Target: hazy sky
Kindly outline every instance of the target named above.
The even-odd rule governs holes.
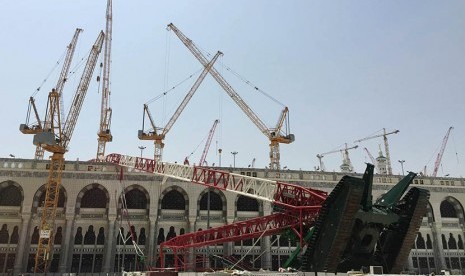
[[[454,125],[438,175],[465,176],[465,131],[464,127],[465,95],[465,1],[273,1],[269,0],[203,1],[128,1],[114,0],[111,81],[112,133],[115,139],[107,145],[106,153],[140,155],[139,146],[147,146],[142,155],[153,157],[153,142],[137,140],[137,132],[142,126],[143,104],[163,93],[203,67],[173,33],[166,30],[167,23],[173,23],[205,53],[224,52],[215,67],[268,126],[274,127],[283,107],[247,85],[248,81],[290,108],[290,131],[295,134],[296,141],[289,145],[281,145],[281,166],[293,169],[311,170],[318,165],[317,154],[341,148],[346,142],[351,147],[355,140],[386,131],[401,130],[398,134],[388,136],[394,173],[401,173],[400,160],[405,160],[404,170],[419,172],[426,164],[428,172],[432,172],[438,151],[448,128]],[[0,157],[7,157],[12,154],[20,158],[33,158],[32,135],[20,134],[19,125],[25,122],[29,98],[39,86],[36,103],[43,117],[48,93],[55,84],[61,68],[63,56],[76,28],[83,28],[74,58],[75,64],[86,56],[100,30],[105,28],[106,0],[68,1],[36,0],[14,1],[0,0],[0,66],[2,134],[0,140]],[[192,152],[191,161],[198,162],[208,133],[215,119],[221,120],[207,158],[209,164],[219,162],[217,148],[223,148],[222,166],[230,166],[233,162],[232,151],[237,151],[236,167],[247,167],[256,157],[256,167],[264,168],[269,163],[267,139],[221,88],[211,76],[207,76],[165,140],[164,160],[180,162]],[[89,160],[96,156],[101,100],[96,81],[96,70],[65,159]],[[163,127],[196,79],[196,75],[184,83],[149,105],[157,124]],[[357,172],[362,172],[369,159],[363,148],[367,147],[376,158],[382,137],[362,142],[358,149],[350,151],[350,157]],[[65,107],[67,111],[80,77],[81,62],[65,87]],[[325,167],[330,171],[339,171],[341,153],[324,156]],[[229,68],[239,74],[240,78],[230,73]]]

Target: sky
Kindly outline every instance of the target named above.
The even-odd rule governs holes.
[[[318,166],[317,154],[354,146],[355,140],[396,130],[400,132],[388,136],[393,173],[402,174],[401,159],[405,171],[432,173],[437,155],[449,127],[453,126],[437,176],[465,177],[465,131],[464,127],[465,97],[465,1],[311,1],[307,0],[165,1],[138,0],[132,1],[113,0],[113,35],[110,73],[113,141],[107,144],[105,154],[118,153],[137,156],[153,157],[153,141],[140,141],[136,134],[142,127],[143,104],[147,102],[158,127],[164,127],[197,78],[202,66],[167,26],[173,22],[210,59],[218,50],[224,54],[215,62],[215,67],[262,121],[270,128],[274,127],[284,106],[289,107],[289,131],[295,135],[295,142],[280,147],[282,169],[313,170]],[[63,56],[76,28],[85,29],[79,39],[70,76],[64,90],[64,107],[68,110],[79,81],[85,59],[100,30],[105,30],[106,1],[35,0],[13,1],[0,0],[0,108],[3,126],[0,138],[0,157],[33,158],[35,149],[32,135],[24,135],[19,130],[19,124],[25,123],[29,96],[34,95],[40,114],[44,117],[48,92],[55,86],[63,61]],[[207,157],[208,163],[229,167],[235,163],[231,152],[236,152],[235,167],[248,167],[255,158],[255,168],[265,168],[269,163],[269,141],[211,76],[207,76],[166,136],[163,161],[182,162],[187,155],[194,164],[200,159],[206,139],[215,119],[220,120]],[[65,159],[86,161],[95,158],[100,117],[101,96],[96,78],[100,70],[96,68]],[[369,159],[365,147],[376,157],[380,147],[385,151],[382,136],[358,143],[359,147],[349,152],[355,172],[363,172]],[[327,171],[339,171],[342,160],[340,152],[325,155],[323,159]]]

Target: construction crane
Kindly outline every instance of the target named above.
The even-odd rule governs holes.
[[[210,147],[211,143],[216,127],[219,122],[218,118],[217,120],[215,120],[213,125],[209,132],[209,134],[203,151],[199,162],[199,166],[203,166],[204,163]]]
[[[275,128],[268,128],[262,121],[244,101],[239,95],[213,66],[209,72],[225,91],[235,102],[249,118],[270,141],[270,169],[276,171],[279,178],[280,162],[280,157],[279,144],[282,143],[288,144],[293,142],[295,138],[294,134],[289,134],[289,126],[288,107],[285,107],[282,111],[281,115]],[[207,59],[196,45],[179,30],[174,24],[170,23],[168,26],[168,30],[172,30],[204,67],[207,63]],[[287,127],[283,133],[282,129],[285,122]]]
[[[112,141],[112,135],[110,130],[112,111],[111,107],[109,106],[110,88],[110,78],[111,56],[112,27],[112,0],[107,0],[106,23],[105,39],[104,48],[103,76],[102,87],[102,99],[101,104],[100,125],[98,135],[98,145],[96,159],[99,163],[104,161],[106,143]]]
[[[75,50],[79,34],[84,30],[77,28],[70,43],[67,47],[68,48],[67,52],[59,78],[55,87],[55,92],[58,93],[60,104],[63,108],[63,99],[62,92],[69,73],[70,68]],[[41,122],[35,105],[35,101],[32,95],[29,100],[29,105],[27,114],[26,123],[20,125],[20,131],[24,134],[36,134],[43,131],[44,128],[50,129],[50,122],[44,121],[43,123]],[[36,145],[35,158],[37,160],[43,160],[44,150],[40,145]],[[31,111],[34,111],[36,121],[31,124],[29,123]],[[64,112],[60,111],[60,116],[64,119]]]
[[[434,169],[432,175],[434,177],[438,176],[437,175],[438,170],[441,163],[442,158],[445,148],[447,144],[450,133],[453,128],[453,126],[450,126],[444,138],[443,139],[441,147],[436,159]]]
[[[372,163],[372,164],[376,166],[376,162],[375,159],[366,147],[364,147],[364,149],[368,155]]]
[[[202,72],[172,116],[164,128],[157,128],[149,110],[148,105],[144,103],[143,120],[142,125],[142,129],[138,131],[138,138],[141,140],[154,140],[155,149],[154,160],[161,161],[162,159],[164,144],[163,142],[167,134],[178,118],[196,91],[206,76],[209,71],[213,68],[213,65],[222,53],[218,51],[211,61],[205,64]],[[144,129],[145,125],[145,119],[146,115],[150,121],[151,129],[147,130]]]
[[[45,197],[39,230],[40,234],[35,261],[34,271],[37,273],[42,272],[47,272],[49,257],[53,252],[53,241],[56,213],[61,183],[62,173],[64,166],[64,155],[67,150],[89,85],[104,39],[104,33],[101,31],[91,50],[85,67],[64,124],[62,125],[60,95],[55,88],[49,93],[45,120],[46,124],[42,131],[35,134],[33,141],[33,145],[40,146],[45,150],[52,153],[48,178],[46,186]]]
[[[392,134],[396,134],[399,133],[399,130],[395,130],[387,133],[385,128],[383,128],[383,134],[376,135],[367,137],[354,141],[354,143],[358,143],[363,141],[380,137],[383,137],[384,141],[386,155],[387,163],[387,170],[389,175],[392,175],[392,169],[390,156],[389,149],[388,141],[387,136]]]
[[[323,161],[323,157],[329,154],[340,152],[343,153],[343,164],[346,160],[345,161],[346,157],[349,161],[350,163],[350,159],[348,159],[348,151],[354,149],[358,148],[358,145],[353,146],[348,148],[346,143],[344,149],[340,149],[334,150],[319,154],[316,155],[319,161],[319,165],[320,171],[325,171],[326,169]],[[347,156],[344,156],[345,155]]]

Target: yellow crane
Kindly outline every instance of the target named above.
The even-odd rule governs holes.
[[[164,144],[163,142],[167,134],[178,118],[196,91],[208,73],[213,67],[213,65],[222,53],[218,51],[215,55],[210,62],[203,64],[204,68],[200,75],[187,94],[164,128],[157,128],[152,117],[149,109],[147,104],[144,104],[144,113],[142,126],[142,130],[138,130],[138,138],[141,140],[154,140],[155,148],[154,159],[157,161],[162,161],[162,159]],[[150,122],[151,128],[147,131],[144,129],[145,125],[145,117],[147,116]]]
[[[85,67],[67,116],[66,121],[62,125],[60,97],[60,93],[55,88],[49,93],[43,130],[34,135],[33,144],[41,147],[52,154],[51,158],[48,178],[46,186],[45,199],[41,216],[40,227],[40,234],[37,251],[35,258],[35,264],[34,271],[37,273],[47,271],[49,258],[52,255],[55,220],[64,163],[64,155],[68,148],[86,93],[103,43],[104,35],[103,31],[101,31],[91,50]]]
[[[387,170],[389,175],[392,175],[392,169],[390,157],[388,140],[387,137],[388,135],[395,134],[399,133],[399,130],[395,130],[387,133],[385,128],[383,128],[383,134],[376,135],[367,137],[354,141],[354,143],[358,143],[367,140],[380,137],[383,137],[385,148],[387,163]]]
[[[244,101],[239,95],[213,66],[209,72],[219,84],[249,118],[270,141],[270,169],[277,172],[277,176],[279,177],[280,163],[280,157],[279,144],[281,143],[288,144],[294,142],[295,138],[294,134],[289,134],[288,113],[288,107],[284,107],[276,125],[274,128],[268,128],[262,121]],[[171,22],[168,26],[168,30],[172,30],[204,67],[207,63],[207,59],[196,45],[188,38]],[[282,130],[285,121],[287,126],[286,131]]]
[[[62,94],[65,82],[67,81],[67,79],[72,61],[76,46],[79,35],[83,29],[77,28],[70,43],[67,47],[68,48],[67,52],[59,78],[55,87],[55,91],[59,97],[61,106],[63,107],[63,98]],[[36,134],[43,131],[43,128],[50,128],[50,122],[41,122],[35,105],[35,101],[32,95],[29,100],[29,105],[27,114],[26,123],[20,125],[20,131],[24,134]],[[35,159],[39,160],[43,160],[44,150],[41,146],[37,144],[35,154]],[[31,111],[34,111],[35,121],[31,123],[29,122],[31,114]],[[63,112],[60,113],[61,117],[64,117]]]
[[[103,76],[102,87],[102,97],[101,106],[100,125],[98,135],[98,145],[96,159],[97,161],[102,162],[104,161],[106,143],[112,141],[112,135],[110,130],[112,111],[111,107],[109,106],[110,88],[110,77],[111,55],[112,26],[112,0],[107,0],[106,23],[105,39],[104,48]]]

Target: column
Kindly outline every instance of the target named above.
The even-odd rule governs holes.
[[[271,270],[272,267],[271,250],[270,236],[266,236],[261,238],[261,252],[266,252],[261,255],[261,266],[263,269],[267,269]]]
[[[72,258],[73,242],[72,237],[74,222],[74,214],[70,213],[66,214],[66,226],[64,230],[63,241],[62,239],[61,248],[59,270],[60,273],[64,273],[68,271],[65,270],[70,270],[70,267],[68,265],[69,261],[68,260]]]
[[[113,269],[115,252],[116,248],[114,244],[115,240],[116,240],[115,235],[115,225],[116,215],[109,215],[108,228],[105,244],[105,248],[104,259],[105,257],[103,268],[103,272],[111,272]]]
[[[437,271],[439,271],[443,269],[447,269],[445,262],[444,251],[444,250],[442,246],[441,229],[441,225],[440,227],[437,222],[433,222],[432,225],[433,245],[435,261],[436,261],[436,267]]]
[[[22,221],[20,237],[17,250],[15,262],[13,272],[14,275],[18,275],[26,270],[27,262],[29,253],[30,243],[30,235],[28,236],[29,231],[29,227],[31,219],[31,214],[22,214]],[[23,268],[23,261],[26,260],[26,266],[25,264]],[[26,250],[26,255],[25,253]]]
[[[156,258],[156,245],[157,241],[156,232],[156,220],[154,219],[150,219],[150,224],[149,235],[146,241],[146,249],[148,245],[147,257],[147,261],[150,262],[154,262],[153,265],[157,264],[156,263],[155,256]]]

